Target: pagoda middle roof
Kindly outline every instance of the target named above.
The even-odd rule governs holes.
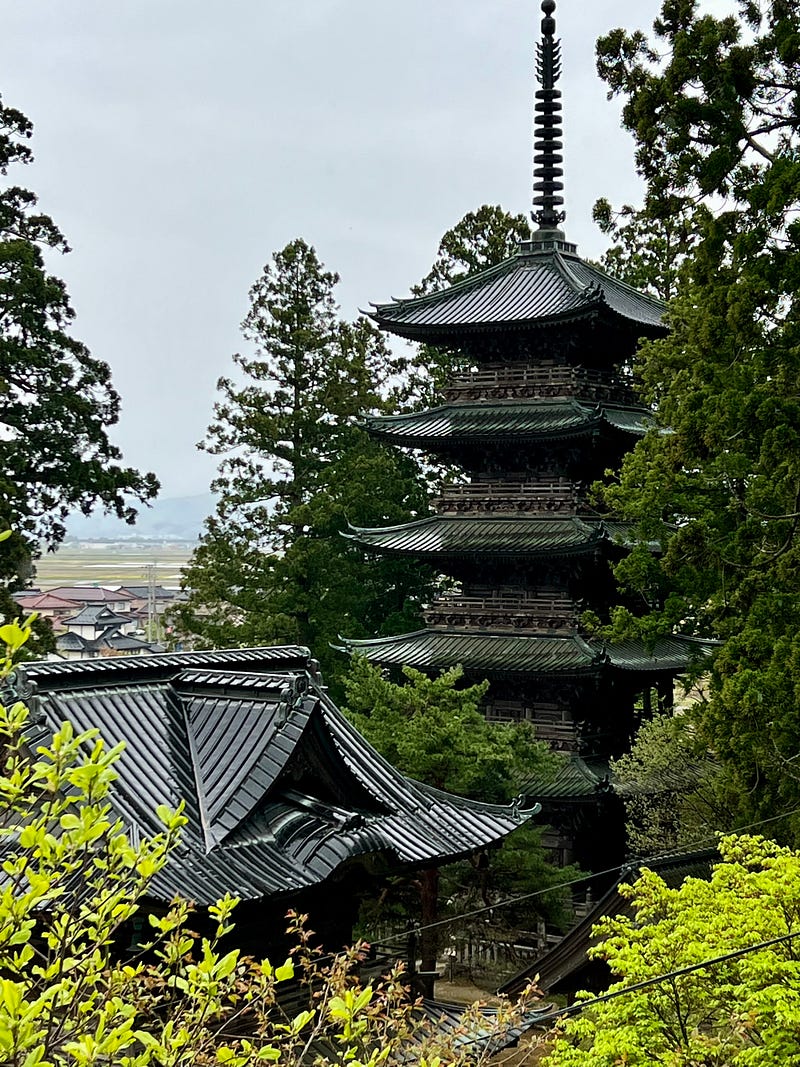
[[[469,670],[486,672],[561,674],[567,676],[596,673],[602,662],[601,650],[593,648],[579,635],[550,637],[429,629],[425,629],[394,637],[354,640],[344,639],[340,650],[363,655],[385,666],[406,666],[424,669],[446,669],[458,664]]]
[[[549,327],[606,313],[613,319],[646,332],[663,332],[664,304],[611,277],[599,268],[564,249],[539,250],[534,243],[525,243],[518,253],[489,269],[470,276],[441,291],[432,294],[374,305],[373,317],[382,328],[417,341],[429,337],[494,330],[514,330]]]
[[[429,628],[397,636],[362,639],[343,639],[337,650],[365,656],[370,661],[389,667],[410,666],[418,669],[443,670],[459,664],[470,673],[559,676],[596,676],[607,670],[623,670],[674,675],[684,671],[697,660],[707,658],[713,650],[713,643],[675,635],[657,639],[653,644],[634,639],[615,645],[582,637],[578,634],[559,636]]]
[[[370,433],[389,439],[394,443],[416,444],[428,440],[439,441],[488,440],[510,438],[515,440],[568,437],[589,433],[604,426],[637,436],[643,436],[653,424],[652,414],[645,407],[583,402],[569,398],[551,399],[539,399],[445,404],[425,411],[391,416],[372,417],[364,423]]]
[[[351,527],[351,532],[342,534],[365,548],[384,553],[447,557],[486,554],[494,556],[523,558],[535,555],[570,555],[590,551],[604,543],[623,542],[630,529],[629,524],[568,516],[558,518],[529,515],[493,517],[478,515],[438,515],[402,525],[382,528]]]

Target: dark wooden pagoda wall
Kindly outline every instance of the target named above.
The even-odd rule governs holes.
[[[441,452],[460,466],[464,477],[443,487],[433,503],[438,514],[472,516],[535,516],[543,519],[598,518],[588,488],[610,467],[618,466],[632,439],[609,428],[601,433],[548,440],[463,442]],[[601,616],[617,598],[607,553],[585,556],[543,557],[540,562],[479,560],[454,563],[447,572],[460,584],[429,606],[425,614],[426,625],[453,630],[521,633],[567,637],[581,634],[581,615],[590,609]],[[472,370],[462,370],[444,389],[444,400],[451,404],[543,399],[626,406],[637,404],[632,382],[623,369],[635,346],[635,337],[608,339],[599,330],[552,332],[539,350],[528,336],[472,344],[464,359],[472,360]],[[632,727],[632,705],[639,680],[632,678],[626,693],[618,683],[614,697],[622,703],[612,724],[606,721],[607,695],[596,678],[551,677],[493,680],[486,706],[487,717],[498,720],[527,720],[535,724],[537,735],[558,751],[607,756],[624,752]],[[607,341],[586,360],[589,342]],[[609,348],[614,349],[614,365],[609,362]]]

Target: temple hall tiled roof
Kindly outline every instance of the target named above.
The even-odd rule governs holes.
[[[159,831],[155,806],[185,801],[188,821],[179,848],[152,884],[154,898],[168,900],[178,893],[206,905],[227,891],[248,901],[293,892],[322,882],[349,861],[378,853],[400,868],[443,862],[498,841],[535,812],[464,800],[409,780],[387,763],[339,712],[315,677],[307,649],[293,647],[176,654],[61,664],[26,664],[16,677],[17,693],[32,707],[36,744],[67,719],[80,731],[95,727],[109,744],[126,743],[110,798],[113,814],[142,836]]]
[[[652,424],[652,415],[644,408],[605,404],[593,404],[571,399],[533,399],[525,401],[485,402],[450,404],[417,413],[370,418],[365,424],[369,432],[396,444],[422,447],[427,442],[476,440],[485,442],[512,438],[517,441],[573,437],[594,432],[599,428],[608,427],[636,436],[642,436]]]
[[[346,535],[364,548],[387,554],[408,554],[419,558],[473,556],[477,553],[500,557],[560,556],[592,551],[603,543],[615,543],[621,540],[629,528],[619,522],[609,527],[603,521],[573,517],[555,518],[531,516],[521,517],[462,516],[436,516],[399,526],[380,528],[352,528]]]
[[[398,335],[417,340],[487,331],[545,328],[602,314],[645,333],[663,333],[664,304],[616,280],[572,253],[558,249],[538,250],[536,243],[528,243],[514,256],[493,267],[465,279],[442,291],[425,296],[374,305],[373,317],[380,326]]]

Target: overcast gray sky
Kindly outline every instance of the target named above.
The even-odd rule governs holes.
[[[404,293],[428,270],[441,235],[468,211],[489,202],[528,212],[531,180],[533,54],[541,13],[531,0],[0,0],[0,92],[35,122],[35,166],[15,169],[12,179],[35,190],[75,250],[53,266],[66,281],[78,314],[74,333],[111,366],[124,411],[114,435],[128,462],[159,474],[166,497],[204,492],[215,462],[195,448],[210,418],[217,376],[228,372],[250,286],[273,251],[298,235],[313,243],[327,267],[343,277],[338,294],[344,313]],[[604,245],[590,220],[591,204],[601,194],[618,203],[638,197],[631,142],[619,128],[619,105],[608,101],[594,70],[594,40],[613,26],[650,28],[658,0],[560,0],[556,16],[563,48],[567,233],[584,255],[597,256]]]

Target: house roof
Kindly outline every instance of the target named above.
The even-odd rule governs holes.
[[[125,594],[138,599],[147,599],[149,591],[149,587],[146,583],[139,585],[125,585],[120,588],[120,593]],[[155,597],[157,600],[166,599],[173,600],[179,590],[166,588],[159,585],[155,587]]]
[[[600,429],[618,431],[637,437],[642,436],[653,423],[652,413],[643,407],[582,402],[574,399],[560,398],[448,404],[421,412],[390,416],[373,417],[366,420],[365,426],[370,433],[398,445],[421,447],[447,442],[453,443],[499,441],[506,438],[519,442],[567,438],[596,433]]]
[[[362,639],[340,638],[339,650],[364,656],[370,661],[386,666],[408,666],[420,669],[442,670],[460,664],[466,672],[488,674],[527,674],[570,677],[592,675],[615,669],[674,674],[684,672],[697,660],[707,657],[713,651],[713,643],[691,638],[672,636],[647,643],[641,640],[630,640],[619,646],[575,635],[546,635],[497,633],[481,630],[468,631],[429,628],[402,635]],[[618,647],[623,647],[623,654],[618,654]]]
[[[499,988],[499,992],[511,996],[520,994],[533,979],[544,994],[573,993],[585,983],[587,969],[593,965],[587,952],[597,941],[592,932],[595,925],[606,916],[633,915],[632,901],[620,894],[620,885],[634,882],[644,867],[653,871],[672,887],[677,887],[687,877],[709,877],[718,853],[714,847],[695,851],[676,851],[660,856],[634,861],[622,868],[616,882],[596,903],[586,916],[573,926],[555,946],[533,961]],[[605,976],[605,986],[611,977],[606,965],[599,962],[594,964],[596,971]]]
[[[529,558],[539,556],[562,556],[592,552],[602,545],[623,542],[630,534],[631,527],[627,524],[587,518],[569,517],[557,518],[529,514],[504,517],[491,517],[480,515],[439,515],[397,526],[378,528],[351,527],[350,532],[342,534],[364,548],[384,554],[411,555],[420,558],[472,557],[478,554],[502,558]]]
[[[395,866],[412,866],[447,861],[498,841],[534,813],[461,799],[406,779],[371,748],[337,709],[314,676],[307,648],[289,647],[155,655],[60,664],[27,663],[17,681],[20,692],[34,707],[48,731],[67,719],[79,730],[96,727],[109,744],[124,740],[126,748],[110,798],[114,812],[143,835],[157,832],[156,805],[185,803],[188,820],[180,849],[152,884],[155,897],[168,900],[177,892],[205,905],[227,891],[247,900],[291,892],[322,882],[346,862],[381,853]]]
[[[62,609],[76,609],[76,601],[60,596],[56,596],[49,592],[28,595],[21,593],[13,593],[14,600],[27,610],[34,610],[39,611],[51,609],[55,610]]]
[[[372,316],[382,328],[406,338],[446,342],[447,338],[491,331],[516,331],[547,328],[601,316],[645,334],[657,335],[666,331],[662,321],[665,308],[662,303],[612,278],[603,271],[564,248],[549,248],[531,242],[521,245],[519,252],[497,265],[433,294],[374,305]]]
[[[128,623],[132,621],[132,616],[117,613],[107,606],[103,604],[99,605],[87,605],[74,615],[64,619],[64,624],[81,625],[107,625]]]
[[[120,603],[130,599],[123,591],[115,591],[102,587],[70,586],[60,586],[47,591],[52,595],[62,597],[68,600],[90,604]]]

